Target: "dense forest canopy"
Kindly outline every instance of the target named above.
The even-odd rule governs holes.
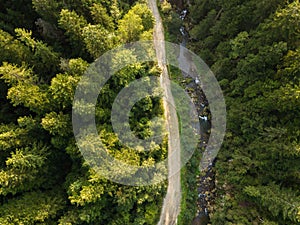
[[[72,103],[76,86],[90,63],[107,51],[121,44],[138,40],[151,40],[154,20],[150,11],[144,1],[74,0],[76,1],[36,0],[1,1],[0,18],[0,44],[1,48],[0,87],[1,108],[0,117],[0,224],[115,224],[155,224],[158,219],[166,184],[162,183],[154,186],[131,187],[114,183],[100,176],[85,163],[75,143],[71,120]],[[133,80],[150,75],[159,76],[159,69],[153,61],[148,63],[138,63],[124,68],[112,77],[101,91],[96,109],[96,119],[98,131],[101,139],[114,157],[133,165],[146,163],[152,164],[165,158],[166,152],[166,142],[154,143],[149,152],[143,153],[122,145],[113,131],[110,121],[110,113],[112,102],[122,88]],[[151,119],[155,116],[162,116],[163,111],[161,99],[148,97],[136,103],[131,112],[130,124],[137,137],[146,138],[151,134]],[[117,62],[135,57],[134,52],[124,51],[114,57]]]
[[[136,225],[157,223],[167,183],[152,186],[130,187],[114,183],[100,176],[85,163],[75,142],[71,120],[73,98],[76,86],[90,64],[105,52],[121,44],[135,41],[152,39],[154,21],[145,0],[18,0],[12,1],[0,0],[0,209],[0,224],[59,224],[63,225],[80,224]],[[235,224],[296,225],[300,223],[300,44],[300,4],[298,0],[279,1],[237,0],[190,0],[184,2],[188,10],[186,19],[182,21],[167,1],[163,1],[161,8],[166,30],[166,36],[174,41],[180,37],[179,28],[184,24],[189,35],[188,48],[199,54],[215,73],[226,98],[227,114],[227,126],[226,137],[216,162],[216,198],[210,214],[212,224]],[[151,75],[159,76],[160,72],[154,61],[126,67],[111,78],[100,93],[96,111],[96,119],[99,136],[113,156],[130,164],[154,163],[165,159],[167,154],[166,140],[162,143],[156,143],[149,152],[143,153],[122,145],[113,131],[110,121],[111,106],[119,91],[133,80]],[[136,104],[130,114],[130,127],[138,137],[145,138],[151,135],[151,119],[156,116],[163,117],[162,99],[148,97],[143,99]],[[191,192],[189,184],[195,185],[192,165],[198,165],[200,158],[188,163],[185,180],[187,186],[182,188]],[[135,57],[135,52],[124,51],[114,59],[120,61]],[[196,206],[196,198],[187,199],[191,204],[183,204],[186,208]],[[170,1],[180,7],[184,1]]]
[[[189,28],[190,40],[189,47],[199,54],[211,67],[220,83],[226,98],[228,124],[225,141],[218,157],[216,166],[218,194],[212,220],[212,224],[300,224],[300,100],[300,1],[259,1],[255,0],[243,1],[238,0],[230,1],[224,1],[192,0],[189,9]]]

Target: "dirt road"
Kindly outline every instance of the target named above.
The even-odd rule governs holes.
[[[178,121],[177,115],[175,110],[173,106],[175,105],[171,90],[166,62],[166,55],[164,42],[164,31],[161,18],[157,7],[156,0],[148,0],[149,6],[155,18],[154,35],[154,44],[159,67],[161,68],[162,72],[160,79],[160,84],[164,91],[164,104],[166,123],[166,128],[169,135],[168,138],[168,172],[169,176],[168,183],[167,193],[164,199],[163,205],[158,225],[173,225],[177,223],[177,217],[180,211],[181,194],[180,175],[180,143]]]

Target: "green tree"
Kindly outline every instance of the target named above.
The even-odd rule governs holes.
[[[300,160],[299,153],[299,75],[298,63],[299,35],[298,23],[299,1],[283,2],[271,1],[263,5],[256,0],[246,1],[223,1],[207,4],[191,5],[191,20],[193,24],[191,30],[192,42],[190,46],[203,57],[213,70],[224,91],[227,107],[227,128],[225,140],[219,153],[216,165],[217,196],[215,210],[211,215],[213,224],[249,224],[258,223],[262,220],[267,224],[299,224],[299,164]]]
[[[11,10],[8,15],[17,18],[25,18],[23,27],[21,21],[3,20],[7,25],[0,23],[0,45],[2,49],[0,56],[0,153],[0,224],[118,224],[153,224],[158,220],[161,201],[166,187],[165,183],[148,187],[131,187],[113,183],[96,173],[83,158],[79,150],[72,131],[72,108],[78,105],[83,114],[90,112],[81,101],[73,103],[75,90],[91,61],[118,44],[126,42],[119,37],[118,22],[123,15],[135,12],[142,28],[134,38],[150,38],[153,21],[150,13],[145,4],[137,4],[131,9],[132,1],[97,1],[89,0],[63,1],[49,0],[33,1],[24,8],[37,11],[32,15],[17,7],[22,1],[2,4],[8,9],[0,9],[0,19],[4,18],[2,14]],[[151,151],[145,153],[122,145],[113,131],[110,120],[111,105],[120,90],[135,79],[150,75],[159,75],[155,63],[137,63],[119,70],[107,83],[100,93],[95,115],[99,137],[90,137],[81,143],[88,145],[100,137],[111,155],[130,164],[139,165],[150,165],[163,159],[166,154],[166,142],[153,144]],[[150,123],[151,118],[162,115],[162,105],[158,99],[148,99],[140,102],[131,115],[131,124],[139,126],[135,132],[142,137],[149,135],[150,128],[159,125]],[[137,58],[134,52],[126,50],[113,58],[113,63],[126,63]],[[127,175],[120,169],[120,175]]]
[[[146,5],[144,4],[137,3],[133,8],[129,10],[127,14],[125,14],[123,18],[118,22],[118,32],[120,39],[124,42],[131,42],[139,40],[141,35],[144,33],[142,32],[148,31],[153,28],[153,22],[154,20],[152,15],[150,11]]]

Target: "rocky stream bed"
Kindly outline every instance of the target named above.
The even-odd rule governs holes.
[[[215,196],[215,174],[214,169],[215,161],[213,161],[205,170],[201,171],[199,176],[197,176],[197,192],[198,196],[197,201],[197,213],[191,225],[205,225],[209,224],[209,215],[211,211]],[[200,125],[200,138],[199,144],[198,151],[203,152],[205,148],[209,138],[210,128],[210,115],[209,106],[207,101],[205,95],[200,87],[200,81],[197,77],[181,72],[185,80],[186,91],[192,99],[198,112]],[[186,46],[188,39],[188,31],[183,25],[180,30],[182,40],[181,43],[182,46]],[[183,20],[185,19],[188,12],[187,9],[182,9],[179,13],[180,19]],[[199,158],[199,162],[201,161]]]

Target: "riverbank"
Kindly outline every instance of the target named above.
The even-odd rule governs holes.
[[[171,70],[173,77],[172,78],[182,86],[192,99],[198,112],[201,129],[201,133],[199,139],[199,145],[197,150],[188,165],[183,168],[181,172],[182,199],[181,206],[181,211],[178,220],[178,225],[185,225],[189,223],[193,220],[192,224],[199,224],[203,225],[209,224],[209,214],[213,209],[212,207],[214,203],[215,194],[215,179],[214,162],[210,164],[205,170],[201,171],[198,169],[200,168],[199,163],[208,142],[210,131],[210,119],[211,117],[209,109],[209,105],[204,93],[203,92],[200,87],[200,81],[192,75],[181,72],[179,73],[175,70]],[[188,30],[184,25],[188,15],[187,8],[176,9],[177,15],[181,22],[180,27],[177,32],[177,36],[179,36],[180,44],[185,47],[189,40]],[[178,19],[173,21],[178,24]],[[174,37],[174,33],[170,36]]]

